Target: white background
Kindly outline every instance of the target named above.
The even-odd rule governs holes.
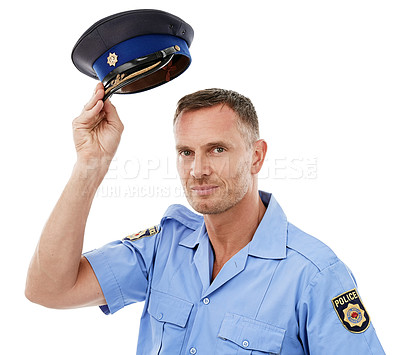
[[[398,1],[205,1],[38,1],[8,2],[1,15],[1,128],[0,133],[1,155],[1,246],[0,253],[2,328],[0,350],[2,354],[34,353],[39,354],[135,354],[141,305],[133,305],[108,318],[95,308],[64,311],[47,309],[31,303],[24,298],[25,275],[34,249],[44,224],[69,177],[75,157],[70,125],[91,95],[96,82],[80,73],[72,64],[70,54],[75,42],[88,27],[105,16],[130,9],[155,8],[171,12],[191,24],[196,33],[191,49],[193,63],[185,74],[168,84],[145,93],[111,98],[125,125],[123,138],[110,172],[96,197],[88,222],[84,250],[89,250],[156,224],[170,203],[185,203],[174,168],[174,146],[171,121],[177,100],[186,93],[209,87],[234,89],[251,98],[258,112],[262,135],[269,144],[268,160],[260,175],[260,188],[274,194],[292,223],[328,244],[355,274],[361,295],[387,354],[398,354],[399,294],[397,284],[399,280],[399,142],[400,53],[399,49],[400,13]]]

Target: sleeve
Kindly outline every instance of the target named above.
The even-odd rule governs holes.
[[[161,234],[159,225],[125,238],[121,241],[114,241],[102,247],[83,254],[91,265],[99,282],[107,303],[107,305],[99,307],[106,314],[112,314],[124,307],[133,303],[143,301],[145,298],[154,258]]]
[[[338,262],[319,272],[311,281],[303,293],[299,306],[299,315],[300,335],[306,354],[313,355],[335,355],[339,354],[354,355],[380,355],[385,353],[379,341],[372,323],[359,295],[355,282],[350,272],[342,262]]]

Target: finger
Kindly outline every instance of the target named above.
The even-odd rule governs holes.
[[[107,119],[107,122],[112,125],[120,131],[124,130],[123,129],[123,125],[122,122],[119,117],[119,116],[115,107],[110,101],[108,98],[104,103],[104,105],[103,110],[106,115]]]
[[[94,88],[94,93],[98,90],[102,88],[104,88],[102,82],[98,82],[96,85],[95,90]]]
[[[104,118],[104,114],[100,114],[102,109],[104,105],[102,100],[98,100],[96,104],[89,110],[83,110],[83,111],[74,121],[75,124],[86,128],[91,129],[98,125],[99,122]]]
[[[104,114],[100,114],[104,106],[104,104],[102,100],[98,100],[96,104],[89,110],[85,111],[84,114],[85,118],[88,123],[92,123],[93,125],[97,125],[99,121],[100,121],[104,118]]]
[[[88,111],[92,109],[97,103],[100,100],[104,97],[104,88],[102,84],[103,83],[98,83],[95,88],[95,89],[91,98],[84,107],[84,110]]]
[[[105,110],[106,114],[113,115],[117,114],[115,106],[111,103],[110,99],[107,99],[104,103],[104,112]]]
[[[93,107],[93,108],[88,111],[88,114],[93,117],[99,115],[104,106],[104,102],[101,99],[96,102],[96,103]]]

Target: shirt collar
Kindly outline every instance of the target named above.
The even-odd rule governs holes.
[[[249,245],[248,254],[256,257],[272,259],[281,259],[286,258],[287,226],[287,219],[282,209],[272,194],[261,191],[259,191],[260,197],[265,205],[268,207]],[[202,225],[182,240],[179,244],[186,247],[193,248],[200,243],[201,239],[206,235],[206,229],[204,221],[203,221]]]
[[[261,191],[259,193],[263,203],[268,207],[254,235],[252,240],[249,244],[249,255],[257,257],[273,259],[281,259],[286,258],[287,232],[287,219],[282,209],[272,194]]]
[[[204,219],[203,222],[201,226],[196,230],[191,233],[178,244],[189,248],[193,248],[200,243],[201,238],[206,235],[206,229]]]

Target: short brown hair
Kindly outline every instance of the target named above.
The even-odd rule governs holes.
[[[215,88],[198,91],[183,97],[178,101],[173,123],[175,124],[178,116],[185,111],[190,111],[215,106],[221,104],[226,105],[230,108],[237,114],[239,130],[243,133],[251,144],[259,139],[259,127],[258,118],[254,107],[250,99],[234,91]]]

